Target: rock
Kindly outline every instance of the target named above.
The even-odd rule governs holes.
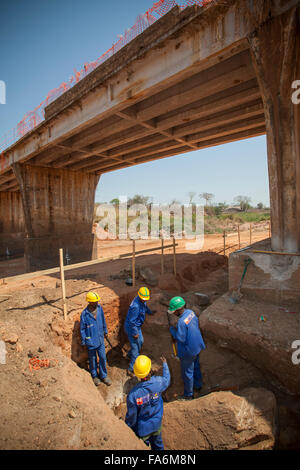
[[[18,353],[22,352],[23,350],[23,348],[21,344],[19,343],[17,343],[16,350]]]
[[[9,343],[10,344],[16,344],[19,338],[17,334],[13,333],[8,333],[6,332],[4,336],[4,341]]]
[[[76,418],[76,412],[75,414],[74,410],[71,410],[68,415],[69,417],[73,419]]]
[[[62,400],[61,396],[57,395],[55,395],[51,398],[54,398],[52,399],[58,402],[61,402]]]
[[[205,306],[209,304],[210,304],[210,298],[207,294],[195,292],[195,295],[198,300],[197,304],[200,306]]]
[[[141,280],[145,282],[146,284],[151,286],[154,287],[158,285],[158,280],[156,274],[148,267],[141,267],[139,271],[139,273]]]
[[[192,306],[204,306],[209,304],[210,302],[210,298],[208,295],[200,293],[190,292],[186,292],[188,293],[183,294],[183,297],[186,302],[187,306],[187,308],[191,308],[192,310]]]
[[[219,450],[250,449],[269,450],[274,449],[276,429],[275,423],[276,407],[276,399],[272,392],[263,388],[248,388],[238,393],[234,393],[227,391],[216,392],[189,402],[176,402],[166,403],[164,409],[164,427],[168,429],[168,433],[165,433],[164,440],[166,448],[173,450]],[[178,432],[178,422],[184,431],[184,436]]]

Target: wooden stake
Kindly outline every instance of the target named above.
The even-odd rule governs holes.
[[[63,254],[63,249],[61,249],[59,250],[60,262],[60,273],[61,277],[62,293],[63,304],[64,320],[66,320],[67,314],[66,296],[65,283],[64,271]]]
[[[177,275],[176,262],[176,249],[175,238],[173,235],[173,265],[174,273],[175,277]]]
[[[136,282],[135,276],[136,278],[135,271],[135,240],[131,241],[133,242],[132,253],[132,273],[133,287],[135,287],[135,280]]]
[[[226,232],[224,229],[223,233],[224,243],[224,247],[223,250],[225,256],[226,253]]]
[[[161,274],[164,274],[164,240],[165,239],[161,238]]]
[[[240,225],[238,225],[238,238],[239,250],[241,246],[240,239]]]
[[[269,221],[269,238],[271,238],[271,224]]]
[[[250,246],[252,243],[252,223],[250,223]]]

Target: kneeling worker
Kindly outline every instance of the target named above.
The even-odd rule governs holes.
[[[151,376],[151,361],[147,356],[141,355],[136,360],[134,366],[134,372],[136,376],[140,381],[130,392],[127,398],[127,410],[125,422],[135,433],[139,437],[145,442],[147,446],[151,445],[151,450],[164,450],[161,432],[163,412],[163,400],[161,394],[170,386],[170,374],[166,359],[161,357],[163,364],[163,376]]]
[[[130,344],[131,348],[128,355],[130,362],[128,369],[127,374],[132,377],[134,376],[133,367],[136,360],[140,353],[144,340],[141,329],[144,323],[146,314],[153,314],[147,305],[147,302],[150,298],[150,290],[146,287],[141,287],[138,292],[138,294],[133,300],[130,305],[126,318],[125,323],[125,331],[128,337]]]
[[[111,385],[111,380],[107,377],[106,360],[106,356],[104,338],[108,336],[107,328],[103,310],[100,304],[99,305],[100,298],[97,293],[89,292],[86,298],[88,305],[81,315],[80,322],[80,329],[82,344],[87,346],[88,351],[89,367],[91,375],[96,386],[97,386],[101,383],[100,378],[107,386]],[[99,370],[100,380],[97,371],[97,354],[99,358]]]
[[[172,313],[179,317],[176,328],[172,326],[170,328],[170,333],[177,342],[178,350],[178,355],[181,365],[181,372],[184,385],[184,396],[179,399],[190,400],[194,398],[194,390],[200,390],[202,387],[202,375],[199,362],[199,354],[201,350],[205,349],[205,345],[200,331],[198,318],[193,311],[185,308],[185,300],[181,297],[175,297],[170,300],[168,313]]]

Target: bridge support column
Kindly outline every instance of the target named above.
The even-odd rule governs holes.
[[[300,252],[300,104],[293,103],[292,97],[296,90],[291,86],[296,80],[300,80],[300,8],[295,7],[286,13],[269,20],[262,25],[248,38],[264,104],[266,120],[269,176],[271,207],[272,237],[272,251]]]
[[[43,168],[22,164],[15,164],[14,171],[20,186],[24,211],[25,224],[27,235],[25,242],[25,248],[26,268],[28,272],[59,266],[59,249],[64,248],[65,264],[72,264],[92,259],[94,236],[92,232],[95,192],[99,179],[97,175],[60,169]]]
[[[21,195],[20,192],[0,192],[0,259],[8,259],[11,257],[24,255],[24,242],[25,232],[23,211]]]

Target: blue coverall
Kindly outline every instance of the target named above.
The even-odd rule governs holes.
[[[87,346],[90,372],[92,377],[93,378],[97,377],[97,354],[99,358],[99,373],[100,379],[104,379],[107,375],[106,362],[106,356],[104,340],[104,335],[108,333],[104,313],[102,307],[98,303],[96,314],[96,319],[90,311],[88,307],[82,312],[80,320],[80,329],[82,344]]]
[[[137,436],[141,437],[148,446],[151,445],[151,450],[164,450],[161,431],[163,412],[163,400],[161,394],[170,386],[170,374],[167,362],[163,362],[163,376],[153,376],[149,380],[140,382],[129,392],[127,399],[127,411],[125,419],[125,423],[135,432]]]
[[[146,313],[151,315],[152,314],[151,310],[147,307],[146,302],[142,302],[138,295],[136,296],[133,301],[132,301],[127,314],[124,327],[130,343],[131,348],[128,354],[130,360],[129,369],[133,373],[133,367],[136,359],[139,355],[144,341],[142,333],[141,328],[145,320]],[[139,338],[134,338],[137,334]]]
[[[193,396],[193,388],[202,388],[202,375],[199,362],[199,354],[201,350],[205,349],[205,345],[200,331],[198,319],[194,312],[186,308],[180,316],[177,323],[177,328],[171,326],[170,331],[172,335],[177,342],[178,350],[178,357],[180,357],[182,378],[184,383],[184,396],[189,397]]]

